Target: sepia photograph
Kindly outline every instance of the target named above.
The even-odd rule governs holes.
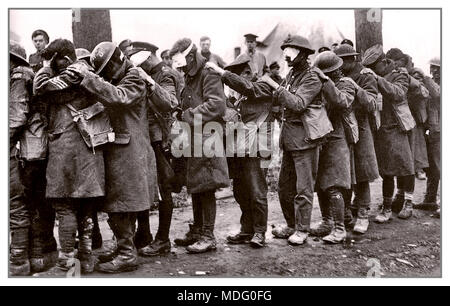
[[[8,278],[52,279],[57,278],[202,278],[442,278],[441,177],[441,68],[442,8],[262,8],[254,7],[240,8],[8,8],[9,67],[8,92],[9,167],[8,246]],[[179,298],[185,301],[196,298],[183,290]],[[255,293],[254,299],[267,299],[267,294]],[[221,295],[232,299],[232,291]]]

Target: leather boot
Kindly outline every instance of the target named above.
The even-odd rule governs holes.
[[[375,222],[380,223],[385,223],[391,220],[392,216],[392,209],[391,211],[392,203],[392,199],[388,198],[384,198],[383,203],[381,206],[380,210],[381,210],[379,214],[377,216],[376,215]]]
[[[134,227],[136,220],[136,214],[130,213],[110,213],[109,222],[112,230],[117,239],[117,255],[110,262],[100,263],[95,267],[97,271],[105,273],[118,273],[136,270],[138,266],[137,259],[137,251],[133,242],[133,237]]]
[[[263,233],[255,233],[252,238],[250,242],[250,245],[254,248],[260,248],[264,247],[265,243],[265,234]]]
[[[170,253],[171,249],[171,244],[169,240],[164,241],[157,239],[155,239],[151,244],[145,247],[138,250],[138,254],[141,256],[147,257],[160,255],[164,255]]]
[[[56,265],[57,268],[62,271],[69,271],[75,264],[75,253],[73,252],[66,252],[60,251]]]
[[[404,205],[403,203],[403,208],[398,215],[398,218],[403,219],[408,219],[412,216],[413,212],[413,205],[411,200],[405,200]]]
[[[231,235],[227,237],[227,242],[231,244],[244,244],[249,243],[252,238],[253,238],[253,234],[240,232],[241,233],[239,233],[235,235]]]
[[[189,230],[185,235],[183,238],[179,238],[174,240],[175,244],[179,246],[188,246],[193,244],[200,240],[201,236],[201,230],[192,224],[189,224]]]
[[[341,194],[334,191],[329,197],[330,202],[333,215],[334,223],[334,227],[331,233],[323,238],[323,241],[329,243],[336,244],[344,242],[346,237],[345,222],[345,204],[343,198]]]
[[[274,238],[283,239],[288,239],[289,237],[295,233],[295,229],[287,226],[278,226],[273,228],[272,233],[274,237]]]
[[[295,231],[288,239],[288,243],[292,245],[302,245],[306,242],[308,237],[308,233],[307,232],[299,231]]]
[[[209,251],[216,250],[216,241],[214,236],[212,232],[208,230],[205,230],[203,234],[199,240],[193,244],[186,247],[186,250],[190,253],[204,253]]]
[[[369,224],[368,212],[366,207],[365,207],[358,209],[358,213],[355,225],[353,229],[354,232],[360,234],[364,234],[367,232]]]
[[[10,256],[9,260],[10,274],[12,276],[26,276],[30,274],[30,266],[28,249],[29,237],[28,239],[29,232],[28,228],[20,228],[11,231],[11,235]]]

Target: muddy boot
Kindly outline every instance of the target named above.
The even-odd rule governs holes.
[[[416,174],[416,178],[420,180],[426,180],[427,178],[425,172],[421,169],[417,171]]]
[[[60,251],[58,257],[56,265],[56,269],[57,268],[62,271],[69,271],[75,264],[75,252],[71,252],[67,253],[62,251]]]
[[[333,214],[334,223],[334,227],[331,233],[323,238],[323,241],[327,243],[336,244],[341,243],[345,240],[346,236],[345,223],[345,212],[347,211],[351,213],[350,209],[345,210],[345,204],[342,196],[338,191],[333,191],[329,193],[329,201],[331,205],[331,209]]]
[[[287,226],[278,226],[273,228],[272,233],[274,237],[274,238],[283,239],[287,239],[295,233],[295,229]]]
[[[403,219],[408,219],[412,216],[413,212],[413,205],[411,200],[405,200],[405,202],[403,206],[403,208],[398,215],[398,218]]]
[[[397,193],[393,201],[392,202],[392,212],[393,212],[397,214],[403,209],[403,205],[405,201],[404,194],[399,194]]]
[[[369,224],[368,211],[366,207],[364,207],[359,209],[358,214],[355,225],[353,229],[353,232],[360,234],[364,234],[367,232]]]
[[[201,236],[200,240],[193,244],[186,247],[186,250],[190,253],[203,253],[217,249],[216,248],[216,241],[213,232],[210,230],[204,230],[204,234]]]
[[[289,244],[297,246],[298,245],[302,245],[306,242],[308,237],[308,233],[306,232],[300,231],[296,231],[288,238],[288,242]]]
[[[386,223],[390,221],[392,217],[392,198],[384,198],[383,201],[382,205],[380,207],[380,211],[378,215],[376,216],[375,221],[375,222],[380,223]]]
[[[9,264],[10,272],[9,272],[11,276],[26,276],[30,274],[30,266],[28,248],[29,237],[28,239],[29,232],[28,228],[20,228],[11,231],[11,238],[10,253]]]
[[[179,246],[188,246],[193,244],[200,240],[201,236],[201,232],[199,228],[192,224],[189,224],[189,230],[185,235],[183,238],[179,238],[174,240],[175,244]]]
[[[426,195],[422,203],[418,204],[414,204],[413,207],[415,209],[429,211],[436,211],[439,207],[436,202],[436,198],[434,196],[434,200],[431,196]]]
[[[115,258],[118,254],[118,251],[117,246],[111,249],[107,249],[98,255],[98,260],[100,263],[104,263],[110,261]]]
[[[58,257],[58,252],[56,251],[44,253],[45,241],[44,243],[43,231],[41,231],[40,227],[35,225],[33,226],[34,221],[33,219],[32,228],[32,232],[30,244],[30,265],[32,273],[39,273],[47,270],[55,265]]]
[[[254,234],[250,242],[250,245],[254,248],[260,248],[264,247],[265,243],[265,234],[263,233],[258,233]]]
[[[171,244],[169,240],[164,241],[158,240],[160,239],[155,239],[151,244],[139,250],[138,253],[141,256],[147,257],[160,255],[164,255],[170,253],[171,249]]]
[[[252,238],[253,238],[253,234],[245,233],[241,232],[235,235],[231,235],[227,237],[227,242],[231,244],[244,244],[249,243]]]
[[[332,232],[334,223],[333,222],[333,221],[329,216],[325,218],[323,217],[321,222],[317,228],[312,228],[310,231],[311,236],[319,237],[323,237],[328,235]]]

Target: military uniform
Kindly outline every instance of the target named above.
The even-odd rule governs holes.
[[[267,227],[267,214],[268,216],[267,196],[268,188],[266,179],[267,169],[262,167],[263,160],[260,155],[253,157],[247,154],[243,157],[234,157],[229,159],[230,178],[233,178],[233,191],[235,199],[239,203],[242,213],[240,221],[241,225],[241,234],[248,235],[250,239],[255,233],[259,233],[264,237]],[[272,104],[272,88],[266,83],[256,80],[252,82],[245,79],[232,72],[226,71],[222,76],[222,81],[231,88],[242,95],[239,100],[241,101],[237,109],[240,113],[242,122],[245,123],[262,121],[268,125],[266,139],[270,141],[272,137],[270,125],[273,121],[273,117],[270,112]],[[241,64],[248,64],[248,59]],[[234,63],[240,63],[237,59]]]
[[[35,73],[39,71],[43,66],[43,59],[40,52],[36,52],[36,53],[30,55],[29,58],[29,62],[30,66]]]
[[[105,174],[102,148],[96,148],[95,154],[85,143],[75,123],[69,106],[79,110],[89,107],[94,103],[95,99],[92,95],[80,88],[81,79],[66,69],[57,76],[50,67],[44,67],[36,75],[34,82],[34,91],[37,96],[42,96],[42,102],[49,104],[49,124],[48,128],[49,142],[48,162],[46,176],[47,180],[46,195],[53,203],[59,223],[58,231],[61,248],[58,260],[58,267],[64,270],[69,269],[74,257],[75,235],[78,229],[80,240],[78,250],[83,272],[92,272],[93,268],[92,245],[92,231],[93,225],[92,216],[97,197],[105,196]],[[82,64],[76,61],[74,65]]]

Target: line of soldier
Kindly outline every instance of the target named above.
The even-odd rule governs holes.
[[[426,200],[416,208],[437,209],[436,198],[440,175],[440,62],[431,61],[432,80],[410,64],[409,57],[396,48],[384,54],[381,44],[366,50],[360,62],[352,45],[344,43],[334,50],[321,52],[311,67],[308,57],[316,52],[306,38],[296,35],[288,36],[280,46],[290,69],[285,81],[275,80],[263,72],[265,63],[255,50],[256,34],[245,35],[250,50],[222,69],[217,61],[208,61],[189,38],[180,39],[162,56],[185,74],[181,83],[180,73],[156,57],[157,46],[144,42],[132,42],[125,54],[112,42],[101,42],[90,52],[77,48],[68,40],[56,39],[42,50],[43,66],[34,75],[26,59],[25,50],[16,43],[10,42],[10,230],[10,271],[12,275],[24,275],[49,269],[56,246],[52,231],[56,211],[60,248],[56,264],[57,271],[65,272],[72,268],[76,256],[80,260],[82,273],[100,272],[115,273],[134,270],[138,266],[137,255],[148,256],[167,254],[171,248],[169,232],[173,209],[172,192],[179,192],[184,184],[192,197],[193,221],[184,237],[173,240],[177,245],[186,247],[188,253],[201,253],[216,249],[214,230],[216,215],[216,190],[228,186],[232,177],[234,196],[242,211],[240,233],[226,237],[229,243],[250,245],[256,248],[264,247],[267,228],[267,204],[266,157],[198,157],[174,158],[170,151],[170,128],[177,119],[194,126],[194,115],[202,115],[203,123],[218,122],[225,126],[230,109],[238,112],[243,124],[281,121],[280,147],[283,151],[278,194],[286,225],[274,227],[271,234],[294,245],[304,245],[309,235],[321,236],[327,243],[342,243],[348,229],[363,235],[369,227],[370,182],[381,176],[383,180],[383,202],[375,221],[382,223],[390,221],[394,210],[402,220],[410,218],[413,210],[414,174],[413,144],[417,129],[427,140],[429,162]],[[92,252],[95,232],[99,235],[97,211],[108,212],[108,223],[117,241],[116,247],[95,258]],[[149,208],[159,190],[160,195],[158,231],[154,240],[150,233]],[[314,191],[318,195],[323,222],[316,228],[310,228]],[[231,98],[225,97],[224,84],[238,93]],[[204,143],[207,138],[192,129],[192,139],[199,135]],[[428,118],[416,117],[416,107],[420,116],[426,110]],[[395,177],[397,181],[397,194],[393,203]]]

